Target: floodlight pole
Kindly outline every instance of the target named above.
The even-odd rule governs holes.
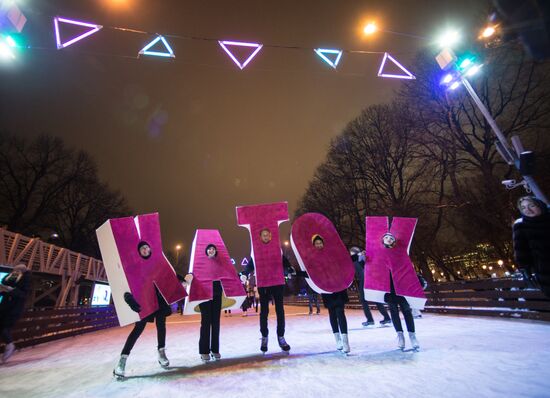
[[[491,127],[497,138],[500,144],[500,149],[498,145],[497,146],[498,151],[508,164],[513,165],[519,170],[519,154],[517,154],[511,150],[505,137],[502,133],[489,111],[483,103],[467,79],[461,75],[460,79],[462,83],[478,108],[481,112]],[[527,185],[534,195],[548,205],[550,202],[531,175],[522,175]]]
[[[514,152],[510,147],[505,137],[499,128],[496,122],[471,85],[462,72],[458,69],[458,74],[461,82],[464,86],[476,105],[490,125],[498,140],[495,144],[498,152],[509,165],[514,166],[521,173],[528,191],[530,191],[539,199],[548,205],[550,204],[548,199],[537,184],[532,175],[524,175],[520,166],[520,160],[523,150],[519,137],[512,137],[512,142],[516,151]],[[437,62],[442,70],[448,70],[456,67],[457,58],[455,52],[450,48],[445,48],[435,57]],[[513,187],[522,184],[513,184],[509,185],[504,181],[505,185]]]

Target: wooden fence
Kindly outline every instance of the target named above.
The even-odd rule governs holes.
[[[481,316],[504,317],[550,321],[550,299],[544,296],[539,289],[530,288],[525,281],[507,278],[489,279],[473,281],[460,281],[432,284],[426,291],[427,301],[425,311],[433,313]],[[293,296],[285,298],[285,303],[291,305],[308,306],[308,297],[299,297]],[[351,301],[345,307],[356,309],[361,308],[357,292],[347,291]]]
[[[14,342],[18,348],[31,346],[50,341],[91,332],[120,325],[113,306],[98,306],[96,307],[73,307],[51,308],[40,308],[30,309],[26,311],[16,324],[13,330]]]

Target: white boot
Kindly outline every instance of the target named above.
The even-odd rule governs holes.
[[[338,333],[334,333],[334,337],[336,342],[336,346],[337,350],[341,351],[343,350],[343,346],[341,338],[339,331]]]
[[[2,362],[6,362],[12,355],[15,350],[15,346],[13,342],[12,343],[8,343],[5,347],[5,350],[2,356]]]
[[[409,332],[409,338],[411,342],[412,347],[414,350],[418,350],[420,347],[419,343],[414,332]]]
[[[165,348],[162,348],[158,349],[158,360],[159,364],[163,367],[168,367],[169,365],[169,361],[166,355]]]
[[[125,377],[125,371],[126,361],[128,357],[128,355],[121,355],[117,364],[114,370],[113,371],[113,375],[119,377]]]
[[[348,336],[347,334],[341,334],[343,348],[343,352],[347,354],[348,353],[350,352],[350,347],[349,343]]]
[[[397,332],[397,337],[398,341],[397,344],[399,349],[404,350],[405,346],[405,341],[404,334],[401,330],[400,332]]]

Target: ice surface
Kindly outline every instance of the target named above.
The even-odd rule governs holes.
[[[221,335],[222,361],[202,364],[198,352],[199,317],[174,315],[168,318],[167,354],[172,365],[168,370],[161,369],[156,358],[156,334],[154,325],[149,324],[134,348],[127,362],[127,379],[119,382],[113,379],[112,370],[131,327],[115,328],[44,344],[17,351],[7,364],[0,365],[0,397],[105,397],[160,398],[181,397],[225,398],[244,397],[391,397],[550,397],[550,324],[534,321],[424,314],[422,319],[416,319],[417,335],[422,348],[418,353],[397,351],[394,328],[364,329],[360,324],[365,320],[360,311],[346,309],[352,353],[348,358],[337,352],[325,308],[320,316],[308,316],[304,307],[287,307],[287,341],[292,347],[290,356],[282,355],[276,343],[274,311],[271,306],[269,352],[264,358],[259,351],[259,320],[257,315],[243,317],[238,313],[222,318]],[[375,312],[375,320],[382,318]]]

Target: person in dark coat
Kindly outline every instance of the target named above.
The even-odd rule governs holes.
[[[513,237],[515,261],[520,269],[524,269],[529,277],[533,276],[535,280],[540,286],[542,292],[548,297],[550,297],[550,214],[546,205],[538,199],[532,196],[526,196],[519,199],[517,203],[520,212],[522,216],[513,224]]]
[[[0,303],[0,340],[6,344],[4,353],[1,361],[5,362],[10,358],[14,351],[15,347],[11,333],[11,330],[24,311],[26,298],[31,290],[31,273],[24,264],[17,264],[10,273],[3,278],[0,284],[0,296],[2,299]]]
[[[364,299],[364,275],[365,257],[359,248],[354,246],[350,250],[351,258],[355,268],[355,276],[357,280],[359,300],[360,300],[366,318],[366,322],[362,322],[362,326],[369,327],[374,326],[375,322],[369,307],[369,303]],[[383,303],[375,303],[379,312],[383,316],[383,320],[379,322],[382,325],[388,325],[391,323],[391,319]]]

